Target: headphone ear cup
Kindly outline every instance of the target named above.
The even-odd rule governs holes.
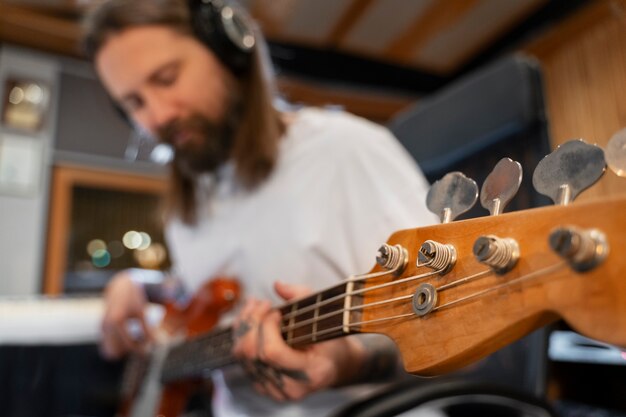
[[[252,55],[256,42],[252,25],[245,13],[236,6],[227,3],[221,0],[189,0],[192,29],[197,38],[211,49],[228,69],[238,76],[245,73],[251,65]]]

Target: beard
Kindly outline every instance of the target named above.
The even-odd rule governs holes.
[[[212,173],[230,158],[234,141],[234,129],[236,117],[231,116],[226,122],[218,124],[199,114],[194,114],[185,119],[178,119],[159,129],[157,133],[161,141],[170,145],[174,151],[174,156],[172,162],[179,171],[185,176],[191,178],[203,173]],[[184,143],[177,143],[180,136],[184,136]]]

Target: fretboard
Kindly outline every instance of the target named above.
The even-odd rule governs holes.
[[[281,331],[284,339],[288,345],[296,347],[331,339],[359,331],[358,328],[350,325],[359,321],[359,313],[353,312],[352,308],[361,304],[361,297],[352,295],[355,289],[352,282],[345,282],[331,288],[282,306],[279,310],[282,316],[282,326]],[[204,376],[208,372],[235,362],[231,354],[233,343],[232,328],[214,330],[206,334],[190,339],[179,345],[172,347],[163,366],[162,381],[166,382]]]
[[[211,332],[191,339],[179,345],[172,347],[168,354],[163,367],[161,381],[168,382],[197,377],[202,377],[204,373],[227,365],[236,362],[231,354],[233,344],[232,333],[232,329],[230,328],[215,330]]]

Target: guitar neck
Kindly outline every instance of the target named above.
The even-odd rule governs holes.
[[[355,293],[355,287],[360,286],[351,280],[333,287],[279,307],[282,318],[282,335],[287,344],[294,347],[302,346],[358,332],[358,324],[361,314],[352,310],[361,303],[361,296]],[[234,363],[235,359],[231,355],[233,344],[233,329],[230,327],[210,332],[186,341],[172,348],[165,361],[162,373],[162,381],[167,382],[201,376],[206,372]]]
[[[234,363],[235,361],[231,354],[233,344],[232,337],[232,327],[216,330],[209,333],[194,338],[172,348],[169,352],[162,369],[161,380],[164,382],[169,382],[191,378],[200,377],[206,372]]]
[[[481,358],[560,317],[580,332],[592,338],[619,345],[626,345],[626,333],[624,329],[626,282],[623,278],[624,262],[620,249],[626,247],[626,197],[606,201],[547,207],[396,232],[387,243],[404,251],[406,268],[395,272],[376,267],[369,274],[350,279],[334,287],[280,307],[283,339],[290,345],[297,347],[353,333],[380,333],[388,336],[397,344],[407,372],[423,375],[434,375],[452,371]],[[232,331],[227,329],[205,335],[174,348],[171,363],[178,367],[167,374],[179,377],[197,375],[231,362]],[[565,259],[550,245],[556,229],[580,234],[579,240],[601,235],[605,244],[596,247],[593,240],[581,245],[583,256],[603,255],[591,266],[578,267],[575,259]],[[474,254],[477,244],[486,238],[515,243],[514,249],[506,250],[519,258],[507,267],[491,268]],[[452,260],[452,266],[425,263],[417,258],[425,242],[439,242],[442,258]],[[445,248],[454,248],[454,255],[446,254]],[[430,310],[422,310],[430,302]]]

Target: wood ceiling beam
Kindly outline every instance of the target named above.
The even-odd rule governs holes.
[[[424,13],[420,15],[407,31],[397,38],[389,45],[384,53],[385,57],[393,61],[405,64],[410,64],[417,50],[434,36],[452,26],[482,0],[458,0],[453,2],[449,1],[435,1],[428,7]]]
[[[422,62],[413,62],[426,70],[443,74],[450,74],[458,70],[464,64],[468,62],[471,58],[476,56],[490,44],[495,43],[496,40],[520,23],[531,14],[546,4],[549,0],[535,0],[532,2],[528,2],[514,14],[509,15],[509,16],[498,21],[498,25],[486,36],[478,42],[468,45],[458,56],[451,56],[446,65],[437,67],[429,66]]]
[[[21,7],[21,6],[34,7],[42,7],[49,8],[47,7],[56,8],[78,8],[79,4],[78,0],[3,0],[3,3],[6,4]],[[79,3],[85,3],[84,1]]]
[[[249,7],[249,12],[259,24],[262,29],[264,36],[269,39],[280,39],[284,38],[282,33],[284,27],[293,13],[297,0],[252,0]]]
[[[76,0],[1,0],[6,4],[42,13],[50,13],[67,16],[76,19],[80,17],[89,4],[88,2],[79,2]]]
[[[0,3],[0,41],[7,42],[65,55],[80,56],[78,41],[81,31],[80,26],[77,22],[48,15],[17,6]]]
[[[376,0],[352,0],[351,4],[345,11],[335,26],[328,35],[326,43],[330,46],[338,46],[345,35],[351,31],[354,25],[366,12]]]

